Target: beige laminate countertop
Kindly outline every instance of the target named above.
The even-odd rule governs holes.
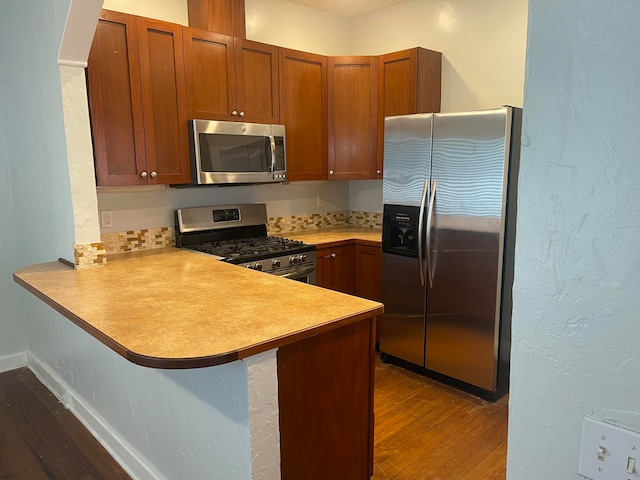
[[[384,307],[379,303],[228,264],[200,254],[174,248],[110,256],[107,264],[102,267],[76,270],[59,262],[44,263],[20,269],[14,273],[14,280],[112,349],[134,363],[157,368],[189,368],[216,365],[240,359],[381,314]]]
[[[332,228],[327,228],[278,234],[280,236],[313,244],[320,248],[325,247],[330,247],[340,243],[349,242],[354,242],[376,246],[380,246],[382,234],[381,229],[374,228],[352,227],[334,227]]]

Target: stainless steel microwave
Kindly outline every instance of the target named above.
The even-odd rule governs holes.
[[[194,119],[189,122],[192,178],[192,185],[219,185],[242,184],[271,183],[287,181],[287,174],[285,148],[285,127],[280,125],[201,120]]]

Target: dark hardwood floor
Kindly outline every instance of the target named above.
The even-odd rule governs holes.
[[[85,428],[26,367],[0,374],[0,479],[5,480],[77,480],[117,480],[130,478]]]
[[[376,365],[375,408],[376,424],[373,480],[479,480],[504,479],[506,470],[507,398],[492,404],[395,366],[378,361]],[[28,369],[24,368],[0,374],[0,480],[49,480],[54,479],[117,480],[130,478],[71,413],[65,409]]]
[[[377,360],[375,374],[375,427],[374,480],[472,480],[504,479],[506,475],[506,452],[508,409],[508,398],[504,397],[495,403],[485,401],[396,366],[383,363]]]

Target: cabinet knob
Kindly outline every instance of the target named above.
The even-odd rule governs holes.
[[[377,169],[379,170],[376,170],[376,173],[379,175],[382,173],[381,170]]]
[[[334,171],[332,170],[330,170],[329,173],[330,175],[334,175]]]
[[[145,171],[144,171],[140,173],[140,175],[142,178],[146,178],[148,175],[149,174]]]
[[[244,112],[240,112],[239,115],[240,117],[244,117],[245,115],[245,113]]]
[[[152,171],[150,175],[151,175],[152,178],[156,178],[157,177],[157,173],[154,171]]]
[[[330,258],[336,258],[336,254],[334,253],[332,253],[328,256],[330,256]]]
[[[231,112],[232,117],[233,116],[237,116],[238,114],[239,113],[235,110]]]

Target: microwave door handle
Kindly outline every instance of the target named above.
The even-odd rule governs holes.
[[[273,135],[269,136],[271,148],[271,172],[275,172],[276,154],[276,149],[275,138]]]

